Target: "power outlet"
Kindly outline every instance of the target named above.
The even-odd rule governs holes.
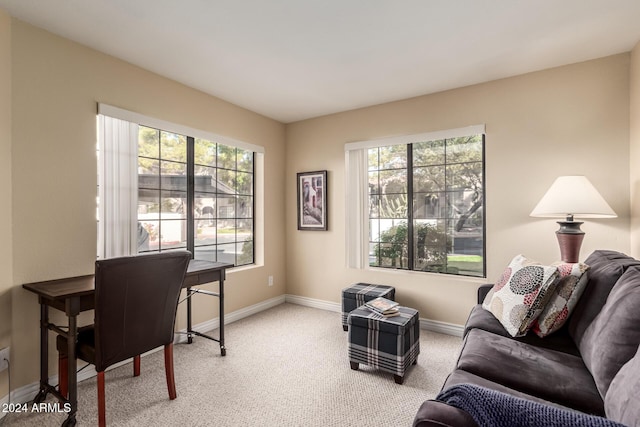
[[[268,286],[273,286],[273,276],[268,276]]]
[[[0,350],[0,371],[2,371],[8,368],[8,362],[10,359],[10,347],[7,347]]]

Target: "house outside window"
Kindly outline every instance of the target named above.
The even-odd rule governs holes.
[[[138,252],[150,252],[181,248],[192,250],[196,259],[227,262],[237,265],[251,264],[254,260],[253,245],[253,175],[254,169],[253,152],[206,140],[168,132],[140,125],[138,145],[138,223],[143,235]],[[144,231],[149,236],[145,240]]]

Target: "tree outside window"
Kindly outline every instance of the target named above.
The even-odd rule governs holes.
[[[485,272],[484,252],[484,134],[463,137],[368,149],[369,203],[369,266],[484,277]]]

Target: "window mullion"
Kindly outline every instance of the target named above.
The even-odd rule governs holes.
[[[482,270],[485,275],[486,273],[486,238],[484,238],[486,231],[486,217],[485,213],[486,199],[485,197],[486,193],[486,188],[485,159],[485,135],[483,132],[482,136],[482,152],[481,156],[482,160],[482,184],[481,188],[482,192],[482,210],[483,208],[482,221],[483,233],[482,252],[483,256],[482,259]]]
[[[451,202],[451,193],[448,186],[448,180],[449,176],[447,167],[449,163],[448,160],[448,146],[447,139],[444,139],[444,183],[445,207],[444,227],[445,231],[444,248],[445,255],[444,259],[445,269],[445,274],[448,270],[449,239],[451,238],[452,246],[455,238],[450,234],[450,221],[453,214],[450,210]]]
[[[408,270],[414,270],[414,234],[413,211],[413,144],[408,144],[407,147],[407,228],[408,262]]]
[[[252,153],[252,190],[251,192],[253,197],[252,198],[251,224],[253,242],[252,247],[252,260],[255,262],[256,234],[255,229],[255,202],[256,198],[255,185],[256,187],[255,180],[256,173],[255,168],[255,153]]]
[[[187,217],[187,248],[191,253],[193,258],[195,255],[195,221],[194,217],[195,207],[195,174],[194,167],[195,159],[194,138],[187,135]]]

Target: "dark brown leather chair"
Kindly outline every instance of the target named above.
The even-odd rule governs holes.
[[[98,260],[95,265],[95,324],[79,329],[76,351],[77,357],[95,366],[97,373],[99,425],[106,425],[104,372],[109,366],[130,358],[134,358],[134,377],[140,374],[140,354],[164,345],[166,379],[170,399],[176,399],[176,393],[173,366],[173,342],[175,318],[179,296],[191,254],[187,251],[173,251],[153,254]],[[67,339],[59,334],[57,341],[59,361],[60,394],[67,395]]]

